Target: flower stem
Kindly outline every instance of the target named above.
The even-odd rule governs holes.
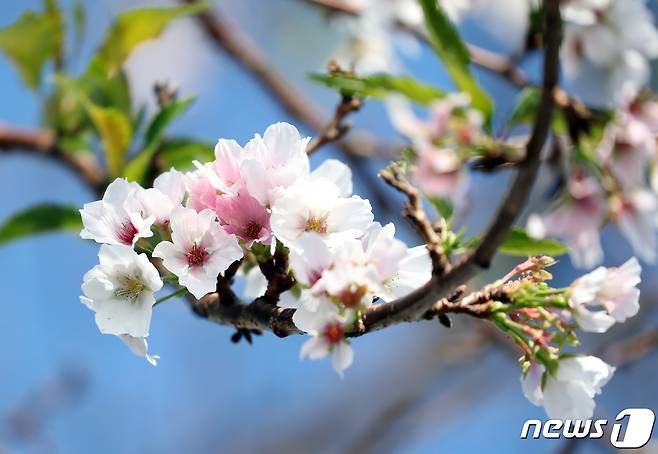
[[[171,298],[183,295],[187,292],[187,289],[183,287],[175,291],[156,300],[156,301],[153,306],[155,306]]]

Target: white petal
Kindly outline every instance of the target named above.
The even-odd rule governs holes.
[[[157,355],[148,355],[148,344],[145,338],[141,337],[134,337],[127,335],[118,335],[119,339],[130,349],[132,353],[138,356],[143,357],[151,364],[156,367],[157,361],[161,358]]]
[[[311,174],[311,178],[325,178],[333,182],[340,190],[340,197],[347,197],[351,195],[353,190],[352,181],[352,174],[350,168],[340,161],[333,159],[327,159],[315,170]]]
[[[335,345],[332,354],[332,365],[334,369],[342,378],[344,370],[348,368],[353,362],[354,355],[351,347],[347,341],[343,341]]]

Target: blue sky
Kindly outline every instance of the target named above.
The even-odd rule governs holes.
[[[543,412],[527,403],[521,393],[514,356],[499,347],[484,348],[462,364],[444,351],[472,343],[478,324],[458,318],[453,329],[445,331],[432,322],[398,327],[363,337],[354,343],[356,362],[341,381],[326,361],[299,361],[298,353],[303,337],[279,339],[271,334],[256,338],[253,346],[228,342],[233,330],[196,318],[182,300],[169,300],[154,311],[150,341],[152,352],[162,356],[157,368],[130,354],[116,338],[99,334],[91,313],[78,302],[82,275],[97,262],[98,246],[69,234],[51,234],[0,247],[1,300],[0,335],[0,445],[12,452],[182,452],[226,451],[339,452],[359,441],[383,410],[404,396],[415,395],[413,410],[386,434],[381,452],[479,452],[554,451],[556,443],[518,440],[523,420],[543,417]],[[180,92],[200,94],[192,109],[174,125],[174,132],[214,140],[222,136],[243,142],[275,121],[294,121],[241,69],[194,34],[194,23],[182,24],[164,37],[165,51],[182,39],[192,47],[161,54],[162,66],[148,59],[148,53],[163,52],[157,45],[145,45],[136,56],[150,63],[133,62],[136,92],[145,93],[151,76],[187,82]],[[305,81],[304,72],[321,69],[338,39],[321,15],[293,0],[275,0],[268,2],[230,0],[216,2],[248,29],[294,81],[330,110],[336,96]],[[0,156],[0,219],[36,202],[49,201],[81,205],[94,197],[70,171],[47,161],[18,154]],[[30,399],[61,379],[62,371],[73,370],[86,377],[87,385],[77,400],[46,417],[38,439],[25,443],[11,439],[5,417],[23,406],[38,408]],[[655,382],[658,374],[654,357],[617,375],[600,401],[606,416],[630,406],[656,406]],[[1,121],[31,127],[39,124],[39,99],[25,88],[7,61],[0,57]],[[507,176],[475,178],[473,210],[467,219],[473,231],[483,224]],[[133,2],[87,1],[90,24],[86,55],[95,46],[112,13]],[[656,325],[654,268],[645,270],[644,314],[625,329],[632,332]],[[381,105],[372,102],[353,121],[387,138],[391,133]],[[446,84],[439,66],[426,51],[418,60],[406,62],[409,69],[423,80]],[[500,118],[512,108],[514,91],[487,74],[480,74],[483,83],[496,94]],[[616,265],[628,257],[628,248],[615,232],[606,232],[606,262]],[[0,26],[13,22],[25,9],[37,7],[38,0],[24,0],[0,5]],[[556,278],[561,285],[574,276],[567,259],[557,267]],[[314,162],[338,155],[329,147],[314,157]],[[489,40],[473,27],[466,29],[470,39]],[[491,273],[496,274],[513,262],[501,260]],[[415,241],[402,223],[398,229],[409,242]],[[586,349],[593,349],[601,339],[585,339]],[[373,163],[370,170],[374,176],[382,163]],[[366,195],[357,181],[355,191]],[[613,330],[611,337],[625,335]],[[597,449],[589,444],[583,452]]]

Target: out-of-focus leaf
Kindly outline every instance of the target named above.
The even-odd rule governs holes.
[[[79,231],[82,227],[82,222],[77,208],[53,204],[40,204],[19,212],[11,216],[0,223],[0,244],[2,244],[25,237],[37,234],[60,230]]]
[[[93,122],[100,137],[104,151],[110,176],[114,178],[121,175],[123,168],[126,151],[132,140],[132,125],[130,120],[124,113],[117,109],[112,107],[101,107],[87,101],[86,105],[89,115]]]
[[[145,134],[145,142],[147,147],[160,139],[166,127],[174,120],[185,112],[189,108],[196,98],[196,96],[192,96],[184,99],[170,102],[163,106],[150,123]]]
[[[536,87],[529,87],[522,90],[517,97],[518,101],[513,111],[508,120],[508,123],[513,126],[518,124],[531,122],[533,119],[540,102],[541,90]]]
[[[37,89],[40,83],[42,70],[47,62],[55,56],[58,48],[58,38],[62,32],[58,27],[58,22],[53,19],[53,15],[49,13],[39,13],[28,11],[23,14],[16,22],[0,30],[0,48],[17,68],[25,83],[32,89]]]
[[[429,201],[434,208],[441,217],[448,221],[452,218],[454,208],[452,203],[448,200],[436,197],[428,197]]]
[[[128,163],[123,174],[128,180],[143,183],[150,164],[159,146],[165,128],[175,119],[186,111],[195,99],[195,97],[190,97],[182,100],[170,102],[163,106],[161,110],[157,113],[147,128],[145,135],[145,146],[143,150]]]
[[[197,3],[189,5],[166,8],[144,8],[127,11],[118,16],[116,20],[107,33],[93,61],[101,65],[106,72],[111,75],[120,69],[124,62],[136,47],[146,41],[157,38],[168,24],[173,20],[182,16],[200,13],[208,8],[207,3]]]
[[[456,85],[459,89],[470,94],[472,106],[483,113],[489,123],[493,109],[492,99],[484,92],[470,72],[470,58],[468,50],[462,41],[458,31],[441,8],[437,0],[419,0],[424,13],[426,26],[429,33],[429,40],[436,53],[444,64],[447,71]]]
[[[382,98],[393,93],[401,94],[412,100],[421,104],[425,105],[433,100],[442,98],[446,95],[443,91],[435,87],[418,81],[410,77],[402,77],[385,74],[375,74],[361,77],[353,75],[327,74],[310,74],[309,77],[313,80],[322,83],[343,93],[349,95],[354,95],[362,97],[369,97]]]
[[[568,252],[568,247],[562,243],[558,241],[550,239],[539,239],[530,237],[524,229],[517,227],[513,227],[510,231],[506,239],[500,247],[499,252],[506,255],[517,256],[535,256],[540,255],[557,256],[562,255]]]
[[[540,102],[541,90],[536,87],[529,87],[524,89],[519,93],[517,103],[513,111],[508,120],[509,126],[516,126],[522,124],[530,124],[534,122],[535,116]],[[553,117],[551,125],[553,130],[558,133],[567,133],[567,127],[565,119],[561,111],[557,111],[553,113]]]
[[[72,15],[76,42],[76,46],[79,48],[80,44],[84,39],[86,32],[86,13],[83,5],[81,0],[76,0],[73,5],[72,10]]]
[[[186,138],[177,138],[163,141],[159,155],[163,162],[163,168],[167,169],[173,167],[181,171],[190,170],[194,168],[192,161],[197,160],[201,162],[208,162],[214,160],[214,146],[208,143]]]

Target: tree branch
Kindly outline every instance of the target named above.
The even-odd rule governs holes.
[[[58,147],[55,134],[47,129],[32,131],[0,124],[0,152],[8,153],[15,152],[29,152],[35,155],[49,158],[66,165],[78,175],[98,193],[102,193],[106,184],[106,178],[105,173],[91,154],[83,153],[65,152]]]

